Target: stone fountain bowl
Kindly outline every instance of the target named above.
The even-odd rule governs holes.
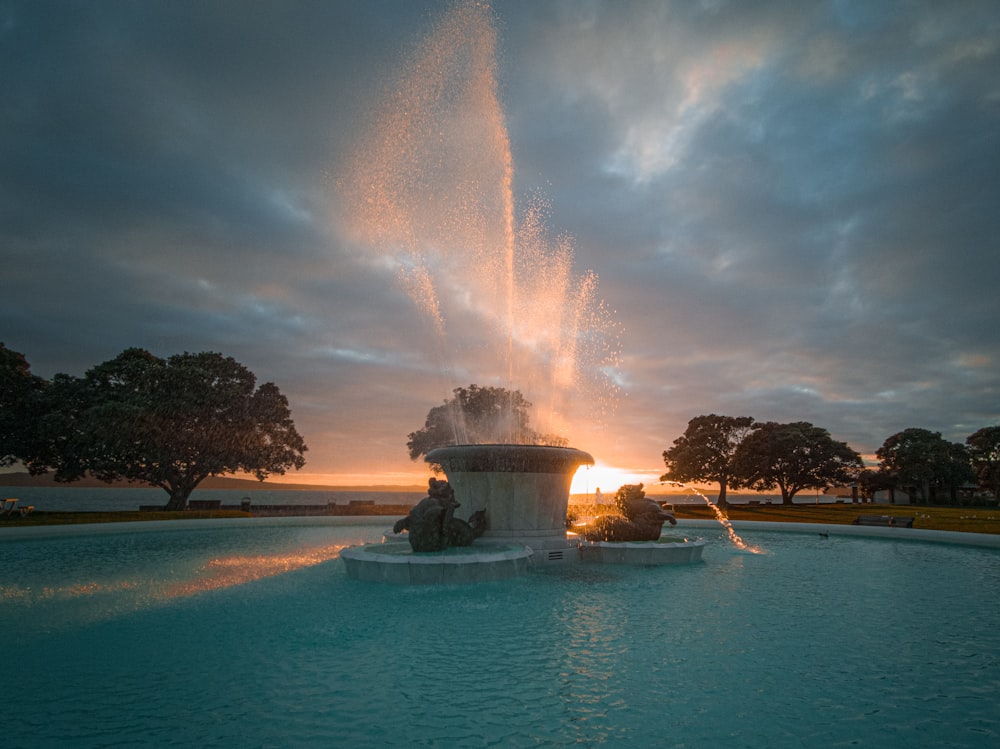
[[[441,465],[446,473],[450,470],[469,472],[528,473],[544,473],[567,474],[571,477],[580,465],[593,465],[594,459],[589,453],[575,448],[538,445],[500,444],[477,444],[459,445],[437,448],[428,452],[425,458],[426,462]]]
[[[592,465],[595,461],[590,454],[574,448],[531,445],[501,444],[476,444],[437,448],[426,454],[425,461],[442,467],[461,507],[455,516],[465,518],[480,509],[486,509],[486,529],[483,538],[523,543],[538,551],[567,549],[565,522],[571,482],[576,470],[582,465]]]

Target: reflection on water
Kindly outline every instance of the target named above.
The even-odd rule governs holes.
[[[30,606],[49,600],[64,600],[127,592],[135,593],[138,598],[151,601],[194,595],[205,591],[239,585],[328,561],[336,557],[345,544],[337,544],[317,548],[305,549],[286,554],[266,555],[237,555],[210,559],[197,569],[194,577],[185,580],[129,579],[114,581],[96,581],[38,588],[25,587],[14,584],[0,585],[0,599]]]
[[[246,556],[240,555],[212,559],[199,569],[199,575],[193,579],[166,585],[161,592],[161,598],[173,598],[198,594],[205,591],[245,584],[262,578],[284,573],[325,562],[337,557],[344,544],[336,544],[310,549],[306,549],[287,554]]]
[[[66,533],[37,541],[15,540],[0,544],[0,566],[9,572],[0,583],[0,613],[12,619],[8,626],[30,626],[32,630],[53,629],[109,619],[205,592],[239,586],[335,560],[345,546],[366,540],[355,527],[331,530],[318,523],[310,527],[233,527],[218,531],[198,529],[187,532],[184,523],[176,523],[172,529],[115,533],[114,526],[102,526],[94,536],[79,536],[77,529],[67,528]],[[342,536],[343,540],[331,539],[331,533]]]

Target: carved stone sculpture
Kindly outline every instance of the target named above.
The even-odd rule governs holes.
[[[475,539],[482,535],[486,527],[486,510],[478,510],[471,515],[468,522],[453,517],[450,521],[449,530],[449,546],[470,546]]]
[[[660,538],[664,522],[668,522],[672,525],[676,525],[676,520],[672,514],[664,510],[653,499],[627,499],[619,504],[624,515],[606,515],[597,517],[593,522],[578,530],[578,534],[589,541],[629,542],[634,541],[654,541]]]
[[[471,516],[469,523],[453,516],[455,511],[460,505],[455,499],[453,491],[447,481],[431,478],[429,481],[428,496],[415,505],[407,517],[400,519],[394,526],[393,531],[398,534],[407,529],[409,542],[413,551],[418,552],[442,551],[450,546],[468,546],[484,532],[486,523],[485,510],[478,511]]]

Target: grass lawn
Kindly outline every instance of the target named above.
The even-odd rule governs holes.
[[[726,513],[730,520],[840,524],[850,524],[859,515],[914,517],[913,528],[936,530],[1000,534],[1000,509],[985,507],[937,507],[933,506],[825,504],[784,506],[785,505],[737,505],[726,508]],[[715,515],[709,506],[685,505],[676,505],[675,517],[692,519],[697,518],[714,519]]]
[[[913,527],[922,529],[1000,534],[1000,509],[984,507],[930,507],[926,506],[829,504],[784,506],[773,505],[735,505],[727,508],[726,513],[730,520],[840,524],[849,524],[860,514],[914,517]],[[164,520],[181,520],[215,518],[249,517],[247,513],[234,510],[202,511],[174,511],[54,512],[36,511],[25,517],[16,514],[0,517],[0,528],[18,526]],[[714,519],[715,515],[708,506],[682,504],[674,507],[678,519]]]

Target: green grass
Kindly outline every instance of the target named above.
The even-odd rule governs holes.
[[[753,506],[737,505],[726,508],[726,513],[730,520],[840,524],[850,524],[859,515],[914,517],[913,527],[922,529],[1000,534],[1000,509],[984,507],[940,507],[932,506],[825,504],[787,506],[778,504]],[[676,517],[691,519],[714,519],[715,515],[709,507],[693,505],[676,505],[675,510]]]
[[[849,524],[860,514],[914,517],[914,528],[937,530],[1000,534],[1000,509],[983,507],[933,507],[925,506],[828,504],[787,506],[776,504],[754,506],[736,505],[726,508],[726,515],[730,520],[805,523]],[[166,520],[182,520],[249,517],[249,514],[235,510],[197,511],[188,510],[175,512],[159,511],[64,512],[36,511],[24,517],[17,514],[0,517],[0,527]],[[680,519],[714,519],[715,515],[709,506],[675,505],[675,514]],[[593,514],[596,508],[573,504],[569,509],[582,515]],[[600,512],[608,512],[607,506],[602,506]]]

